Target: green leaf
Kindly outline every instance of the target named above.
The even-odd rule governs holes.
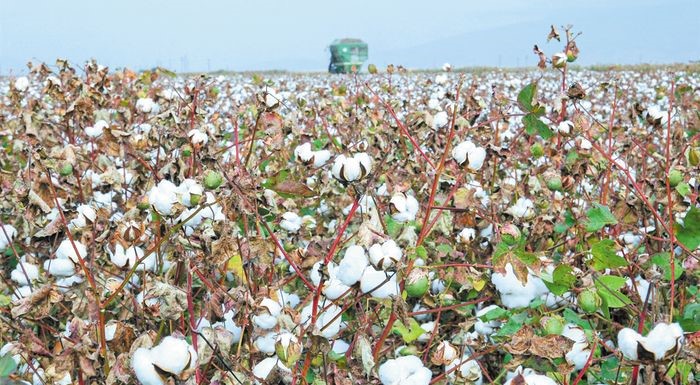
[[[543,139],[547,140],[553,137],[553,132],[546,123],[545,123],[534,113],[529,113],[523,117],[523,122],[525,127],[525,131],[530,135],[539,134]]]
[[[546,280],[544,274],[542,277],[545,284],[552,293],[559,296],[563,294],[571,288],[576,281],[576,277],[573,272],[573,268],[570,266],[565,264],[561,264],[556,267],[551,276],[551,280]]]
[[[425,260],[428,256],[427,250],[424,246],[420,245],[421,246],[416,247],[415,251],[417,256]]]
[[[17,365],[10,353],[0,357],[0,379],[7,377],[15,371],[17,367]]]
[[[414,341],[423,334],[426,332],[423,330],[418,322],[413,318],[409,318],[410,327],[407,327],[397,320],[392,329],[392,331],[399,334],[406,343],[410,343]]]
[[[686,182],[680,182],[675,188],[676,190],[681,196],[686,197],[691,194],[691,190],[690,185]]]
[[[508,313],[509,312],[504,309],[499,307],[497,307],[490,310],[479,318],[483,321],[489,321],[496,320],[504,318]]]
[[[505,337],[510,336],[514,334],[520,330],[524,325],[527,319],[527,315],[526,311],[521,313],[513,314],[508,320],[505,325],[502,326],[497,333],[494,334],[495,337]]]
[[[656,265],[663,271],[664,277],[667,281],[671,281],[671,276],[670,253],[666,252],[654,255],[651,259],[652,263]],[[684,271],[682,266],[677,257],[674,261],[674,280],[677,280],[682,275]]]
[[[610,239],[604,239],[594,243],[591,248],[592,262],[592,267],[597,270],[603,270],[607,268],[614,268],[623,267],[628,265],[627,261],[622,257],[617,254],[616,245],[614,241]]]
[[[517,99],[521,109],[525,112],[533,112],[534,108],[533,102],[536,94],[537,88],[537,83],[533,82],[524,87],[519,93]]]
[[[590,327],[588,323],[588,322],[583,319],[573,310],[569,308],[566,308],[563,313],[564,318],[568,323],[572,323],[582,327]]]
[[[590,232],[594,232],[599,230],[608,225],[612,225],[618,223],[616,219],[610,211],[610,210],[607,206],[595,203],[593,208],[589,209],[586,214],[587,218],[586,225],[586,231]]]
[[[0,308],[2,308],[8,306],[11,302],[11,298],[8,296],[0,294]]]
[[[677,223],[675,224],[676,238],[687,248],[692,251],[696,249],[700,244],[700,209],[692,206],[683,219],[683,225]]]
[[[595,281],[595,285],[600,296],[604,300],[604,305],[611,308],[618,308],[626,306],[633,302],[625,295],[618,290],[626,285],[626,280],[624,277],[608,275],[598,277]]]
[[[683,330],[688,333],[692,333],[700,331],[700,304],[696,303],[687,305],[685,308],[682,319],[679,322]]]

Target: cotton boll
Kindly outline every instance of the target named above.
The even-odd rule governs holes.
[[[345,341],[341,339],[337,339],[332,342],[332,350],[337,354],[345,354],[349,348],[349,344]]]
[[[149,192],[148,197],[149,204],[160,214],[166,216],[171,215],[174,204],[178,202],[177,191],[177,187],[171,182],[167,180],[161,180],[158,185],[153,187]]]
[[[253,367],[252,372],[256,380],[256,384],[261,384],[260,380],[266,381],[273,371],[278,371],[284,374],[291,374],[291,370],[282,363],[276,355],[272,357],[268,357],[264,359],[258,363]]]
[[[659,323],[650,331],[646,337],[640,341],[641,345],[648,351],[654,354],[655,360],[662,360],[670,353],[675,353],[680,345],[683,341],[683,331],[678,323],[669,324],[663,323]]]
[[[554,131],[559,133],[562,134],[568,134],[573,130],[574,126],[574,125],[571,121],[567,120],[561,122],[555,127]]]
[[[253,323],[258,327],[262,329],[271,329],[275,327],[277,323],[277,318],[280,313],[282,308],[277,302],[269,298],[264,298],[260,304],[260,311],[255,315],[252,318]]]
[[[68,239],[66,239],[61,242],[55,253],[55,254],[58,259],[69,259],[75,263],[79,262],[78,254],[84,260],[87,254],[87,250],[85,246],[80,242],[76,240],[72,242]],[[73,244],[75,247],[74,249]]]
[[[372,264],[379,268],[385,270],[397,263],[403,258],[403,251],[399,248],[394,240],[390,239],[382,244],[375,244],[370,247],[369,252],[369,258]]]
[[[157,108],[155,102],[150,98],[139,98],[136,103],[136,109],[140,112],[146,114],[153,112],[158,109]]]
[[[59,278],[55,281],[55,285],[59,290],[59,291],[64,293],[68,291],[74,285],[82,283],[83,279],[81,275],[73,275]]]
[[[188,138],[189,136],[191,142],[196,145],[206,145],[208,142],[208,136],[206,132],[202,130],[198,129],[193,129],[188,132]]]
[[[528,219],[533,217],[535,213],[534,210],[534,205],[532,201],[528,198],[520,197],[513,206],[509,207],[505,212],[518,219]]]
[[[624,357],[635,362],[638,358],[638,343],[644,339],[640,334],[633,330],[629,328],[622,328],[618,333],[618,346]]]
[[[193,203],[192,196],[201,197],[204,193],[204,188],[200,183],[193,179],[187,178],[181,184],[176,187],[176,194],[179,198],[179,202],[185,206],[189,207],[193,207]],[[207,202],[215,202],[215,199],[211,200],[207,199]],[[203,212],[207,209],[203,209],[202,212]]]
[[[339,333],[342,321],[340,316],[342,308],[328,302],[325,299],[319,302],[317,310],[317,316],[313,331],[314,334],[323,336],[323,337],[328,339],[332,338]],[[313,305],[314,304],[310,303],[302,309],[300,319],[302,324],[307,327],[311,324]]]
[[[380,366],[378,372],[379,378],[383,385],[428,385],[432,377],[432,372],[424,366],[421,360],[417,356],[410,355],[388,360]]]
[[[27,77],[23,76],[22,77],[18,77],[13,84],[15,89],[20,92],[23,92],[27,90],[29,85],[29,80]]]
[[[504,383],[504,385],[522,385],[520,384],[529,385],[558,385],[556,381],[546,376],[537,374],[531,369],[526,369],[522,373],[514,376]]]
[[[302,222],[301,218],[295,213],[291,212],[287,212],[282,215],[282,220],[280,223],[280,227],[286,230],[291,233],[296,233],[301,227]]]
[[[337,277],[344,285],[351,286],[359,281],[365,268],[368,266],[368,260],[364,250],[361,246],[354,245],[347,248],[344,255],[344,256],[339,265],[337,273]]]
[[[71,259],[58,258],[56,259],[51,259],[44,262],[43,266],[45,271],[47,271],[50,275],[59,276],[71,276],[75,274],[75,265]]]
[[[151,359],[154,365],[162,370],[172,374],[178,376],[186,369],[196,362],[197,356],[193,348],[183,339],[170,336],[166,336],[158,345],[151,349]]]
[[[15,267],[12,271],[10,276],[12,281],[16,282],[21,286],[29,285],[30,281],[38,280],[39,274],[39,270],[37,265],[29,263],[23,261]],[[29,281],[27,281],[28,277]]]
[[[371,172],[372,166],[372,160],[367,153],[355,153],[352,158],[341,154],[336,158],[331,172],[334,178],[344,183],[350,183],[361,179]]]
[[[463,228],[457,236],[457,242],[458,242],[462,244],[468,244],[476,238],[476,230],[473,228]]]
[[[320,150],[318,151],[314,151],[313,154],[313,163],[314,167],[318,168],[321,167],[326,164],[330,158],[332,154],[329,150]]]
[[[491,281],[495,286],[501,296],[501,301],[503,305],[509,308],[514,308],[527,307],[533,299],[539,296],[537,285],[534,281],[534,277],[528,275],[528,280],[525,285],[518,279],[514,272],[512,265],[509,262],[505,267],[505,274],[495,272],[492,274]]]
[[[447,365],[445,365],[445,372],[449,372],[448,377],[452,382],[456,378],[458,378],[466,384],[475,385],[483,385],[483,376],[481,368],[478,363],[474,360],[469,359],[470,354],[466,354],[460,359],[456,359]],[[449,371],[458,366],[460,367],[451,372]]]
[[[86,227],[90,223],[94,223],[96,219],[97,215],[95,210],[91,206],[82,204],[84,205],[80,205],[76,208],[77,214],[76,218],[72,219],[69,223],[69,227],[73,229],[81,229]]]
[[[164,380],[156,370],[152,362],[151,352],[150,349],[141,347],[137,349],[134,353],[131,360],[131,365],[137,378],[142,385],[165,385]]]
[[[392,214],[392,218],[396,221],[402,223],[415,220],[417,214],[419,210],[419,204],[415,197],[412,196],[405,193],[399,193],[392,196],[390,203]]]
[[[448,114],[444,111],[440,111],[433,116],[432,129],[437,130],[447,125],[449,120]]]
[[[312,159],[314,154],[311,148],[311,143],[307,142],[295,147],[294,154],[297,159],[304,163],[309,163]]]
[[[20,300],[32,294],[32,290],[30,286],[18,286],[12,293],[12,301],[15,302]]]
[[[279,333],[274,332],[270,332],[262,336],[257,337],[254,342],[254,346],[261,352],[270,355],[275,353],[275,344],[278,334]]]
[[[8,224],[4,224],[0,230],[0,251],[6,250],[12,241],[16,237],[17,231],[13,226]]]
[[[324,295],[328,298],[332,300],[338,299],[350,289],[350,286],[346,285],[337,278],[336,277],[332,277],[324,283],[324,286],[322,291]]]
[[[387,273],[383,271],[375,270],[372,266],[368,266],[364,271],[360,281],[360,288],[363,293],[368,293],[371,291],[370,295],[375,298],[387,298],[399,295],[399,289],[395,273]]]

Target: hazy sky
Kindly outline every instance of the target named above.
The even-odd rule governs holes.
[[[25,72],[27,60],[53,61],[60,56],[79,63],[91,57],[110,67],[148,68],[158,65],[178,71],[289,69],[294,70],[325,70],[329,59],[328,44],[338,37],[358,37],[369,43],[369,62],[382,66],[392,63],[412,68],[438,67],[447,61],[457,66],[515,66],[534,65],[537,60],[531,49],[536,42],[550,55],[557,50],[557,43],[544,44],[550,25],[572,24],[583,33],[578,39],[581,64],[626,63],[664,63],[700,60],[700,0],[523,0],[455,1],[309,0],[248,0],[169,0],[165,1],[133,0],[102,1],[98,0],[0,0],[0,74]]]

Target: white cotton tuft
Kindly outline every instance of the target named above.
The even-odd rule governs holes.
[[[339,264],[336,276],[344,285],[351,286],[358,282],[362,276],[364,270],[368,265],[368,259],[363,248],[357,245],[349,246],[346,250],[343,258]]]
[[[378,372],[379,378],[383,385],[428,385],[432,377],[432,372],[424,366],[421,360],[415,356],[410,355],[388,360],[380,366]]]
[[[399,295],[399,287],[396,278],[396,273],[389,273],[379,270],[375,270],[372,266],[368,266],[364,271],[360,281],[360,288],[363,293],[370,293],[371,297],[383,299]]]
[[[401,223],[415,220],[417,214],[419,210],[419,204],[415,197],[412,196],[405,193],[398,193],[393,195],[390,201],[392,212],[392,218],[396,221]]]

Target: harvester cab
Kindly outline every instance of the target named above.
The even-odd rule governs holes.
[[[333,41],[329,48],[330,48],[331,57],[329,65],[329,73],[348,73],[359,72],[363,64],[368,58],[368,44],[359,39],[345,38]]]

